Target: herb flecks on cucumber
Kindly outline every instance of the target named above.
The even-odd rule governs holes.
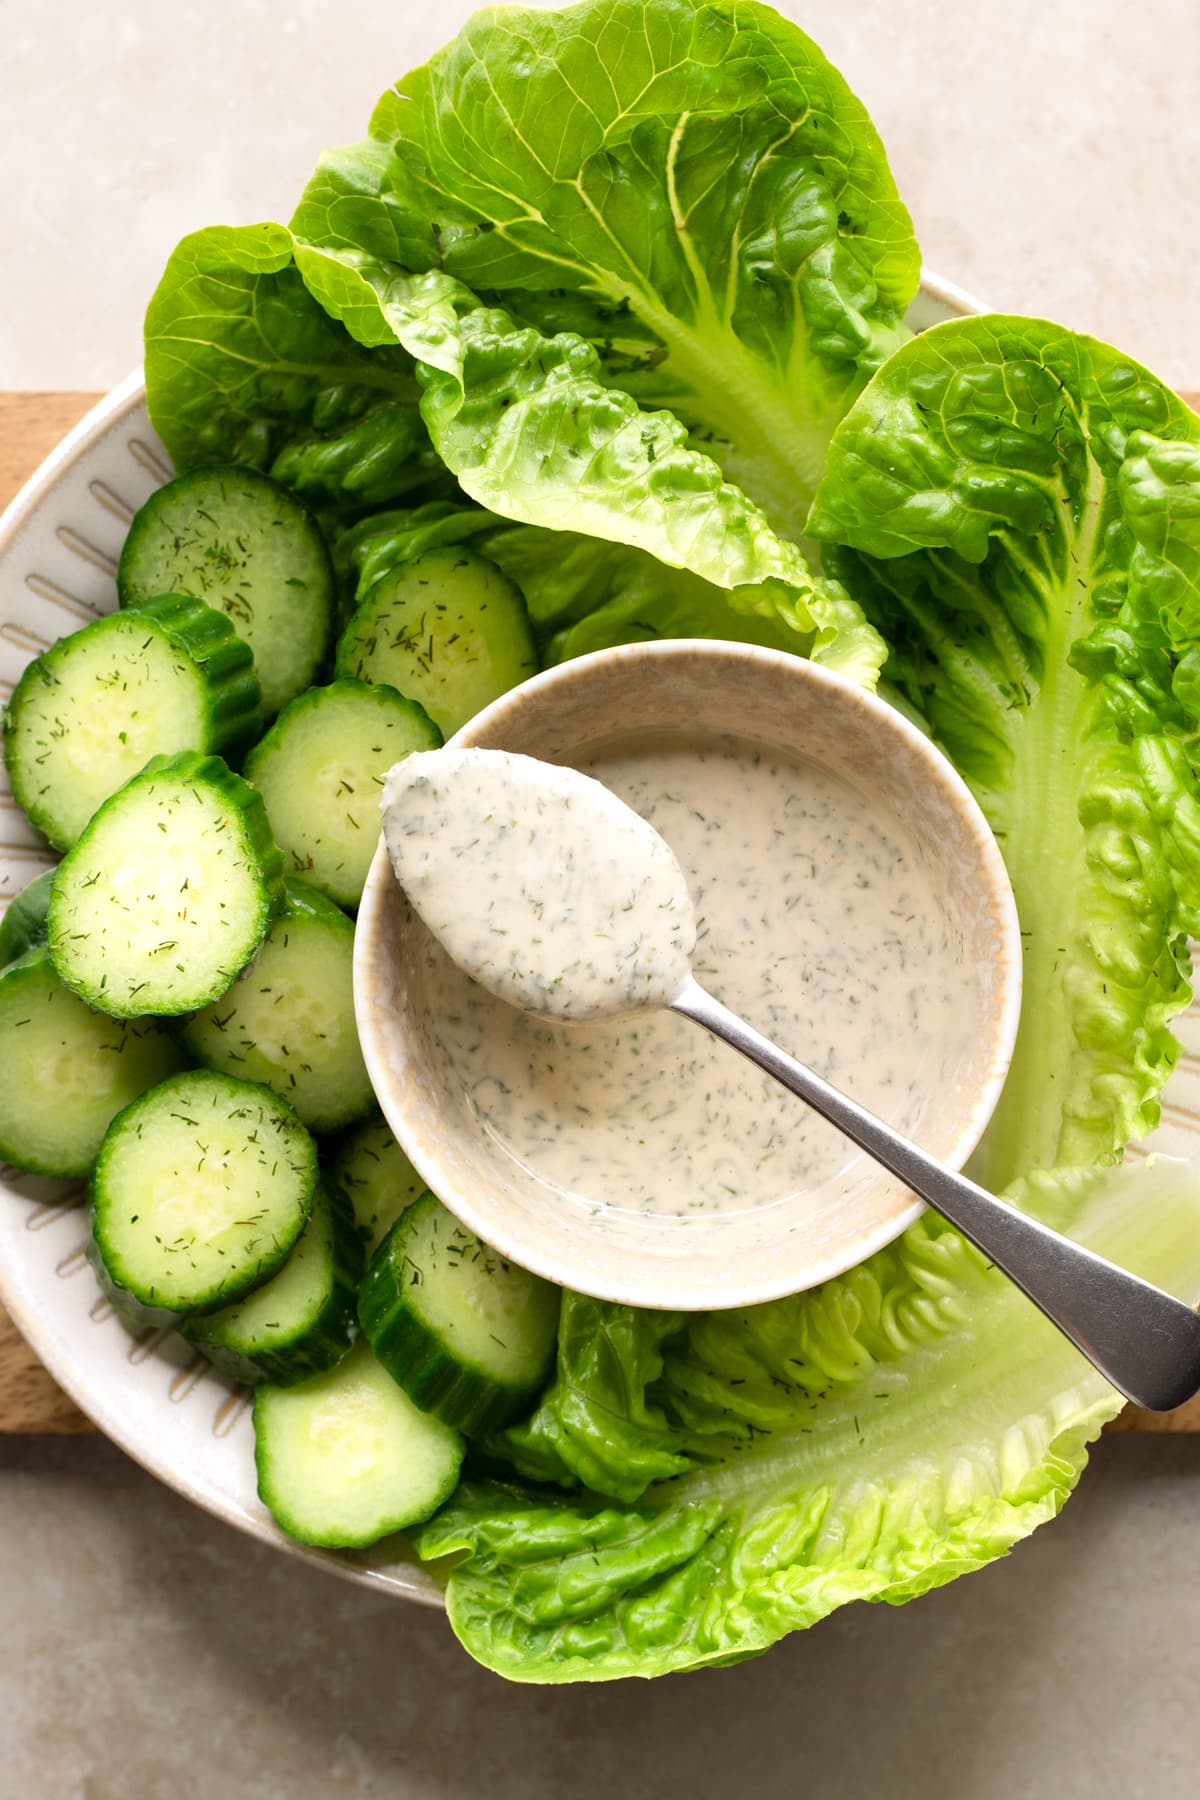
[[[138,607],[163,592],[193,594],[228,616],[253,653],[266,713],[273,714],[314,681],[328,649],[333,628],[334,579],[328,551],[318,525],[305,506],[283,487],[250,469],[229,467],[197,470],[168,483],[145,503],[132,522],[119,565],[118,586],[122,607]]]
[[[287,880],[285,906],[266,934],[252,962],[223,995],[185,1024],[181,1035],[192,1056],[210,1067],[270,1086],[287,1100],[310,1130],[333,1133],[367,1114],[375,1101],[358,1040],[353,1003],[353,923],[332,902],[302,882]]]
[[[386,683],[419,702],[447,738],[492,701],[536,672],[539,665],[527,608],[519,589],[495,564],[469,550],[457,547],[433,549],[383,574],[365,596],[339,639],[336,666],[338,676]]]
[[[335,1366],[351,1348],[355,1319],[355,1300],[365,1252],[348,1202],[338,1190],[318,1182],[308,1223],[280,1271],[247,1298],[214,1313],[193,1316],[182,1326],[182,1335],[197,1346],[222,1375],[250,1385],[265,1380],[284,1387]]]
[[[273,1276],[295,1245],[310,1215],[317,1179],[316,1146],[289,1106],[268,1090],[204,1069],[177,1075],[149,1090],[117,1116],[106,1133],[91,1180],[92,1244],[113,1289],[140,1306],[168,1316],[216,1310],[252,1292]]]
[[[282,896],[281,862],[258,794],[219,758],[186,753],[172,758],[157,758],[100,808],[62,862],[53,885],[48,921],[50,952],[62,980],[88,1004],[117,1017],[190,1013],[222,995],[259,946]]]
[[[290,873],[297,874],[341,906],[357,907],[380,832],[379,806],[382,778],[388,769],[413,751],[439,747],[443,736],[419,703],[388,686],[347,679],[309,690],[291,701],[247,759],[244,773],[262,794],[272,830]]]
[[[344,1133],[324,1168],[327,1179],[344,1193],[351,1207],[368,1256],[372,1256],[400,1214],[426,1191],[426,1184],[381,1117],[369,1117]]]
[[[110,614],[61,640],[27,666],[6,709],[4,754],[13,792],[34,825],[60,850],[74,843],[100,805],[140,771],[152,756],[180,752],[239,753],[261,729],[261,694],[250,651],[224,616],[191,596],[166,595],[149,601],[139,612]]]
[[[119,1021],[89,1008],[61,983],[45,947],[35,945],[0,971],[0,1157],[23,1170],[50,1176],[79,1177],[88,1175],[112,1119],[144,1091],[179,1070],[185,1060],[174,1042],[153,1019]]]

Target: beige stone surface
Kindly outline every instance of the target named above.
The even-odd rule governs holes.
[[[427,54],[473,10],[469,0],[188,0],[125,0],[120,6],[88,7],[78,0],[6,5],[0,64],[0,229],[7,292],[0,320],[0,386],[110,386],[138,360],[141,310],[170,248],[183,232],[207,224],[286,216],[321,147],[362,135],[376,94]],[[1044,313],[1118,341],[1180,387],[1200,387],[1200,20],[1193,0],[903,0],[786,0],[780,9],[803,25],[842,68],[877,120],[931,266],[999,307]]]
[[[1010,1559],[900,1610],[855,1606],[745,1666],[652,1682],[557,1689],[511,1687],[466,1661],[440,1615],[392,1603],[290,1562],[188,1508],[101,1441],[0,1440],[0,1582],[6,1639],[0,1685],[0,1793],[8,1800],[480,1800],[1028,1800],[1193,1800],[1200,1745],[1196,1644],[1200,1615],[1194,1546],[1200,1471],[1200,1441],[1126,1438],[1103,1442],[1082,1489],[1061,1520],[1019,1547]]]
[[[1196,1793],[1200,1735],[1200,1577],[1197,1572],[1200,1440],[1108,1440],[1063,1519],[994,1568],[898,1612],[855,1607],[745,1667],[653,1684],[567,1690],[515,1690],[480,1672],[457,1650],[442,1619],[367,1595],[256,1546],[189,1508],[100,1441],[0,1440],[0,1600],[6,1637],[0,1671],[0,1800],[270,1800],[397,1795],[406,1800],[579,1800],[880,1795],[881,1800],[1182,1800]],[[6,295],[0,325],[0,386],[102,387],[136,362],[141,308],[167,251],[184,229],[283,213],[322,145],[360,134],[376,91],[450,32],[469,9],[461,0],[175,0],[87,8],[78,0],[0,8],[0,236]],[[1200,25],[1193,0],[960,0],[813,0],[786,6],[843,66],[878,120],[932,266],[1000,306],[1044,312],[1117,340],[1180,386],[1200,387]]]

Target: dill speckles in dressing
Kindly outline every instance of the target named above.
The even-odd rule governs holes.
[[[667,1005],[679,994],[690,972],[696,930],[686,879],[666,842],[606,789],[579,772],[496,750],[452,749],[415,754],[388,771],[382,797],[383,830],[394,869],[416,911],[458,966],[515,1008],[576,1022]]]
[[[666,839],[687,876],[696,923],[694,973],[710,992],[896,1127],[917,1137],[935,1085],[969,1053],[969,1026],[943,973],[955,965],[960,927],[940,899],[918,848],[882,803],[821,768],[739,739],[660,734],[624,741],[586,766]],[[426,938],[415,973],[431,1048],[494,1144],[561,1202],[674,1215],[737,1211],[769,1204],[872,1167],[840,1134],[726,1045],[662,1008],[579,1026],[512,1010],[463,973],[433,938]],[[547,892],[559,849],[551,829],[540,847]],[[477,897],[464,881],[458,904],[470,913]]]

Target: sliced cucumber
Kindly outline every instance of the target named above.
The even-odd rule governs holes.
[[[412,751],[439,747],[441,734],[420,705],[386,686],[345,679],[307,692],[291,702],[247,759],[244,773],[262,794],[272,830],[288,867],[341,906],[357,906],[380,833],[379,800],[383,774]]]
[[[359,1045],[354,1013],[352,969],[354,926],[334,904],[302,882],[288,880],[285,910],[270,928],[253,962],[223,997],[200,1012],[183,1027],[182,1037],[193,1057],[210,1067],[267,1085],[286,1098],[309,1129],[320,1132],[335,1131],[367,1114],[375,1101]]]
[[[218,758],[187,753],[157,759],[102,806],[61,864],[53,886],[48,921],[50,951],[62,980],[90,1004],[117,1017],[190,1012],[223,994],[260,945],[282,893],[281,858],[272,841],[260,796]]]
[[[49,868],[36,877],[13,897],[0,921],[0,970],[30,949],[46,942],[47,920],[52,886],[57,869]]]
[[[279,1269],[297,1241],[311,1210],[317,1175],[316,1146],[290,1108],[269,1090],[207,1070],[191,1070],[166,1080],[142,1095],[113,1120],[101,1147],[91,1181],[92,1244],[112,1287],[142,1307],[169,1316],[224,1307],[262,1285]]]
[[[44,946],[35,946],[0,972],[0,1157],[18,1167],[48,1176],[77,1177],[89,1173],[111,1120],[143,1092],[181,1068],[184,1060],[173,1040],[151,1019],[121,1022],[90,1009],[61,983]]]
[[[359,1292],[359,1321],[379,1361],[419,1406],[470,1436],[511,1423],[544,1384],[553,1366],[561,1290],[507,1261],[459,1223],[430,1192],[401,1215],[372,1260]]]
[[[527,610],[521,592],[495,564],[462,547],[436,548],[385,573],[367,593],[338,642],[336,668],[338,676],[388,684],[418,701],[447,738],[490,702],[537,671],[538,661]]]
[[[337,578],[344,624],[375,582],[384,574],[430,550],[466,544],[471,539],[494,531],[501,522],[495,514],[461,504],[450,501],[428,501],[415,508],[394,508],[372,513],[343,528],[332,542],[331,553]]]
[[[426,1184],[410,1162],[382,1118],[370,1118],[346,1132],[326,1166],[327,1178],[345,1194],[370,1257],[401,1213],[426,1191]]]
[[[164,592],[193,594],[227,615],[252,651],[267,714],[273,714],[313,681],[330,644],[333,627],[334,582],[329,556],[320,529],[307,509],[275,481],[244,467],[202,469],[179,477],[155,493],[135,515],[123,550],[117,578],[122,607],[135,607]]]
[[[134,612],[106,616],[63,639],[25,668],[5,713],[4,755],[14,794],[34,825],[60,850],[72,845],[100,805],[143,768],[152,756],[187,750],[218,753],[244,748],[261,731],[261,697],[251,655],[226,618],[193,597],[167,595]]]
[[[252,1384],[265,1380],[286,1386],[332,1367],[350,1350],[355,1316],[355,1298],[364,1260],[363,1245],[344,1195],[318,1182],[309,1219],[282,1269],[247,1298],[212,1314],[194,1315],[183,1323],[182,1335],[197,1346],[218,1369],[232,1380]]]
[[[254,1408],[258,1493],[282,1529],[301,1542],[328,1548],[365,1546],[431,1516],[456,1487],[464,1449],[462,1437],[439,1421],[420,1411],[375,1360],[368,1346],[360,1343],[335,1369],[290,1387],[259,1387]]]

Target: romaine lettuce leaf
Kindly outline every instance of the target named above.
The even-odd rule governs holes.
[[[411,357],[395,345],[367,352],[311,298],[294,266],[290,236],[280,225],[265,224],[242,228],[213,227],[187,236],[174,251],[147,311],[145,331],[147,397],[151,418],[180,472],[208,463],[232,461],[263,469],[316,507],[376,507],[432,485],[452,488],[430,446],[419,408],[420,391]]]
[[[524,1477],[570,1487],[582,1484],[595,1493],[630,1502],[639,1500],[648,1486],[686,1471],[691,1462],[683,1434],[674,1428],[649,1392],[662,1375],[665,1343],[685,1330],[685,1315],[619,1305],[564,1291],[560,1322],[555,1379],[531,1417],[495,1436],[487,1445],[493,1456],[509,1460]]]
[[[801,654],[812,640],[797,629],[795,613],[786,601],[781,611],[770,605],[770,587],[756,594],[762,610],[744,610],[753,588],[731,594],[687,570],[668,568],[649,553],[610,541],[513,522],[483,509],[437,503],[368,516],[339,534],[333,545],[340,586],[348,606],[364,596],[373,582],[396,565],[439,545],[469,543],[503,568],[525,596],[544,666],[617,644],[663,637],[705,637],[752,643]]]
[[[415,359],[423,388],[422,413],[435,448],[464,491],[481,506],[515,520],[629,546],[730,593],[733,610],[787,623],[804,653],[866,686],[874,682],[883,653],[883,643],[838,583],[813,574],[798,547],[775,531],[761,510],[690,444],[681,423],[667,411],[643,412],[631,397],[604,386],[595,349],[569,332],[548,339],[495,308],[483,307],[463,284],[439,272],[414,276],[355,247],[295,240],[295,261],[310,291],[356,340],[368,346],[401,344]]]
[[[544,1682],[654,1675],[753,1653],[855,1598],[903,1602],[994,1559],[1059,1510],[1086,1463],[1086,1445],[1122,1405],[1119,1396],[1011,1284],[932,1214],[890,1248],[823,1289],[738,1313],[698,1315],[681,1337],[668,1332],[654,1407],[636,1406],[641,1438],[628,1468],[649,1469],[657,1432],[662,1454],[687,1471],[652,1483],[632,1506],[515,1482],[468,1481],[414,1538],[422,1557],[462,1556],[447,1578],[451,1624],[474,1657],[511,1679]],[[1190,1164],[1163,1160],[1038,1177],[1020,1195],[1027,1205],[1094,1249],[1193,1301],[1200,1299],[1200,1180]],[[584,1437],[605,1456],[604,1390],[620,1415],[622,1370],[635,1391],[653,1365],[656,1326],[643,1323],[625,1340],[606,1334],[616,1362],[592,1388]]]
[[[999,1107],[972,1170],[995,1189],[1032,1168],[1110,1158],[1158,1122],[1158,1094],[1176,1056],[1168,1022],[1191,998],[1186,935],[1200,924],[1200,816],[1194,758],[1200,699],[1200,421],[1153,376],[1114,349],[1045,322],[993,315],[939,326],[902,348],[878,375],[838,429],[809,527],[834,547],[828,558],[890,644],[886,676],[926,717],[936,737],[972,785],[1000,842],[1016,895],[1025,945],[1024,1002],[1018,1047]]]
[[[461,507],[436,541],[509,530],[502,560],[531,600],[547,660],[648,635],[740,637],[814,657],[865,684],[873,683],[884,652],[878,636],[836,583],[813,577],[799,549],[779,536],[712,462],[687,447],[682,426],[667,413],[648,415],[598,382],[594,352],[579,339],[548,340],[479,305],[462,285],[438,274],[415,279],[351,250],[298,245],[283,226],[266,225],[199,231],[177,247],[147,313],[147,389],[151,416],[180,470],[225,459],[263,468],[315,506],[331,534],[364,512],[371,537],[386,541],[394,520],[373,510],[409,496],[439,510],[431,495],[461,493],[446,465],[479,501],[509,515],[505,521]],[[512,518],[532,519],[537,529],[513,531]],[[435,540],[426,537],[405,549],[412,555]]]
[[[919,249],[865,108],[811,40],[772,9],[749,0],[587,0],[562,12],[488,6],[424,67],[399,80],[379,101],[366,143],[327,152],[293,222],[299,236],[318,242],[347,242],[415,272],[440,268],[552,338],[563,329],[586,339],[600,353],[599,375],[650,407],[671,407],[781,530],[795,537],[818,481],[831,431],[868,375],[904,335],[902,320],[919,282]]]

